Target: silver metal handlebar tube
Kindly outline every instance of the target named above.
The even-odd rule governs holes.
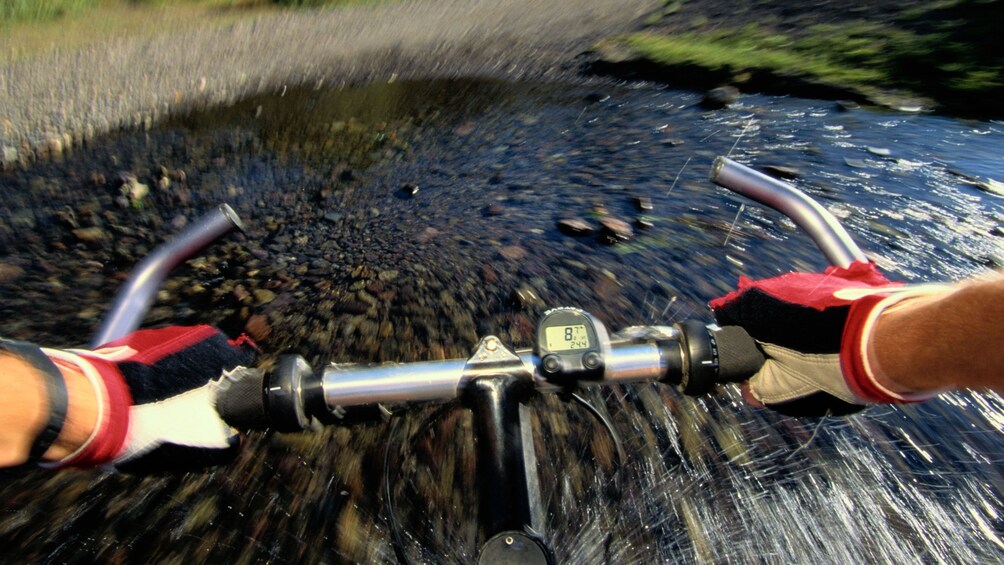
[[[710,177],[712,182],[782,212],[810,236],[832,265],[845,267],[856,261],[867,262],[867,258],[836,218],[820,205],[795,187],[721,156],[715,159]]]
[[[341,365],[330,365],[324,369],[321,382],[325,403],[330,408],[371,404],[391,404],[420,401],[447,400],[458,397],[463,379],[466,360],[453,360],[365,366]]]
[[[458,398],[465,381],[473,377],[467,374],[467,360],[449,360],[399,364],[393,363],[369,366],[332,364],[324,369],[321,380],[325,404],[333,411],[336,407],[430,401],[444,401]],[[580,381],[584,386],[658,380],[664,377],[667,365],[655,343],[614,343],[605,357],[606,367],[604,378],[599,381]],[[540,368],[540,360],[531,350],[516,352],[525,367],[533,376],[539,392],[556,392],[561,388],[546,381]]]
[[[241,220],[233,209],[227,204],[222,204],[158,247],[140,263],[118,293],[97,334],[92,338],[90,346],[94,348],[124,336],[138,328],[161,284],[171,270],[181,262],[197,253],[216,239],[236,228],[244,231]]]

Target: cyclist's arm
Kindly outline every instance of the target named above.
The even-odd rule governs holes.
[[[905,303],[899,308],[883,313],[877,321],[869,355],[879,377],[895,388],[918,390],[947,388],[993,389],[1004,392],[1004,277],[1000,276],[994,280],[966,282],[944,295],[929,299],[919,299]]]
[[[48,400],[42,378],[31,365],[13,355],[1,354],[0,359],[0,415],[0,467],[22,464],[26,462],[33,442],[47,423],[49,416]],[[66,367],[59,367],[67,387],[68,402],[66,419],[59,436],[42,458],[49,460],[58,460],[70,454],[86,441],[95,427],[97,419],[97,406],[96,393],[86,377],[77,371]]]

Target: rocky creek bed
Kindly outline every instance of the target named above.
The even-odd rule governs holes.
[[[215,245],[171,277],[147,319],[149,325],[206,322],[257,337],[268,360],[294,350],[314,363],[396,361],[467,357],[478,337],[492,332],[517,347],[529,345],[537,316],[550,305],[577,305],[613,326],[709,317],[705,302],[731,288],[739,274],[759,276],[824,266],[818,252],[783,218],[729,196],[705,180],[713,156],[723,154],[788,175],[835,211],[892,277],[909,280],[955,279],[1001,265],[1004,212],[1000,197],[979,188],[1004,173],[996,161],[1004,134],[999,124],[867,111],[840,112],[828,102],[749,96],[728,109],[707,113],[694,93],[604,82],[522,83],[466,80],[384,83],[360,89],[285,88],[151,127],[118,132],[29,168],[3,173],[1,201],[8,219],[0,228],[0,334],[60,346],[80,345],[93,333],[117,285],[146,251],[212,206],[226,200],[246,220],[248,232]],[[643,386],[591,393],[610,415],[632,455],[628,465],[615,465],[609,440],[589,416],[554,399],[538,400],[538,446],[551,538],[562,562],[632,562],[644,560],[818,562],[998,559],[1004,534],[999,429],[1004,403],[997,395],[955,394],[919,407],[878,409],[851,419],[796,421],[747,407],[732,388],[708,399],[687,399],[664,387]],[[156,561],[384,562],[393,558],[379,494],[387,427],[373,424],[307,434],[253,434],[235,464],[201,474],[141,478],[97,473],[6,472],[0,496],[0,538],[5,555],[29,562]],[[409,552],[420,561],[464,562],[473,559],[473,454],[469,418],[457,409],[427,424],[432,408],[405,418],[401,434],[419,431],[417,438],[390,445],[401,473],[392,490],[412,535]],[[569,236],[569,219],[588,225],[591,232]]]

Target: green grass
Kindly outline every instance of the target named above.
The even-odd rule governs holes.
[[[100,0],[0,0],[0,22],[37,21],[51,20],[80,13],[96,5]]]
[[[945,2],[933,2],[925,8],[910,11],[896,21],[880,22],[853,21],[812,26],[792,36],[775,33],[770,22],[755,23],[736,29],[709,28],[704,30],[665,35],[653,32],[638,33],[614,39],[614,43],[647,60],[669,67],[697,67],[736,77],[757,73],[799,78],[807,81],[871,92],[881,89],[907,91],[937,100],[947,110],[965,113],[975,105],[981,108],[996,108],[991,114],[1004,114],[1004,37],[998,28],[1004,20],[1004,0],[957,0]]]
[[[839,83],[872,84],[882,81],[885,76],[878,69],[845,64],[821,52],[800,49],[784,36],[764,34],[752,26],[741,30],[721,31],[710,34],[691,33],[669,36],[663,36],[641,33],[627,36],[624,41],[635,52],[654,62],[673,65],[684,64],[724,71],[737,75],[748,72],[770,71],[788,75],[797,75]]]

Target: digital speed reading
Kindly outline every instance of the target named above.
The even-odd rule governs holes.
[[[547,379],[558,382],[565,378],[576,380],[602,378],[605,368],[605,354],[609,347],[609,338],[601,322],[589,314],[577,308],[561,307],[546,311],[538,324],[535,351],[540,360],[541,371]]]
[[[590,346],[589,334],[585,325],[581,325],[554,326],[545,328],[545,336],[547,349],[554,351],[560,351],[588,349]]]

